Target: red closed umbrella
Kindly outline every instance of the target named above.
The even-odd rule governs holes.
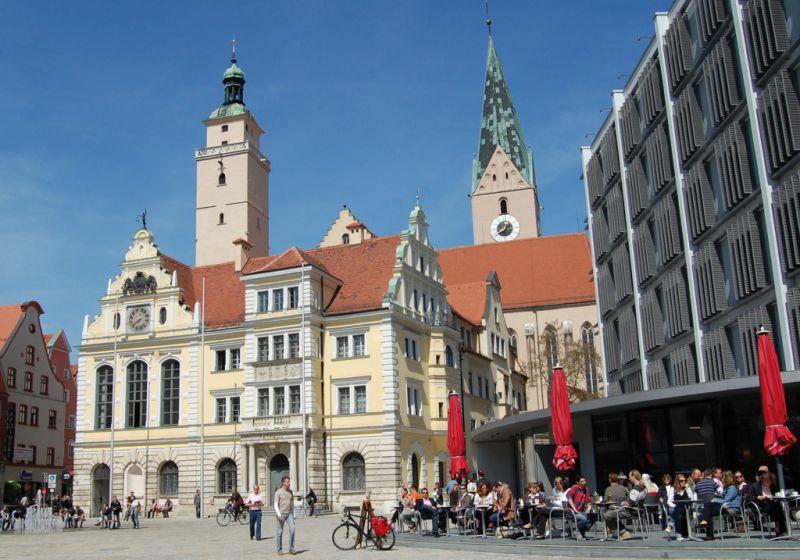
[[[767,453],[772,456],[779,456],[785,454],[797,439],[785,425],[787,414],[785,395],[776,352],[768,331],[763,329],[758,332],[758,350],[759,378],[762,406],[762,411],[766,425],[764,447]]]
[[[458,395],[452,392],[449,396],[448,421],[448,449],[451,456],[451,462],[449,471],[452,477],[469,472],[469,467],[465,455],[466,454],[462,412]]]
[[[551,390],[551,414],[553,435],[557,446],[553,461],[553,465],[560,471],[567,471],[575,468],[577,453],[572,445],[573,435],[573,428],[567,388],[564,371],[559,365],[554,369]]]

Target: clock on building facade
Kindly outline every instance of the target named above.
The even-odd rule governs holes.
[[[518,220],[513,216],[509,214],[501,214],[494,219],[490,225],[490,232],[495,241],[508,241],[516,239],[519,235],[520,231],[520,225]]]
[[[127,323],[130,330],[134,332],[139,333],[147,331],[150,325],[151,315],[149,306],[136,306],[128,308],[127,314]]]

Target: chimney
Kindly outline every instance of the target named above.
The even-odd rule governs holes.
[[[240,272],[245,265],[249,258],[249,251],[253,246],[252,244],[242,238],[238,238],[232,242],[235,245],[234,268],[236,272]]]

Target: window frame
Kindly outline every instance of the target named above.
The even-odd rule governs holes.
[[[113,398],[114,368],[107,364],[101,364],[95,371],[95,430],[110,429],[113,421]],[[105,398],[101,401],[101,397]]]
[[[125,410],[126,428],[131,428],[135,429],[147,427],[148,413],[148,395],[149,389],[148,385],[149,373],[149,368],[147,363],[142,360],[132,360],[126,367],[126,381]]]
[[[7,367],[7,384],[9,388],[16,388],[17,382],[16,383],[17,377],[17,372],[16,368],[12,367]]]
[[[342,491],[347,492],[362,492],[367,488],[366,479],[366,463],[364,457],[359,453],[355,452],[351,452],[344,455],[341,460],[342,478]]]
[[[174,358],[170,358],[161,362],[161,426],[175,426],[179,425],[180,413],[180,362]]]
[[[174,461],[167,461],[159,467],[158,478],[158,486],[159,496],[166,497],[177,497],[179,493],[179,468]]]
[[[30,410],[29,421],[29,426],[39,426],[39,406],[31,406]]]
[[[49,395],[49,377],[46,375],[40,375],[40,389],[39,391],[41,395]]]
[[[238,473],[238,466],[235,461],[229,458],[225,458],[217,465],[217,489],[219,495],[230,495],[233,489],[237,487]]]
[[[33,392],[32,386],[33,388],[33,372],[26,370],[24,378],[24,384],[23,391],[31,393]]]
[[[423,401],[423,388],[421,383],[407,379],[406,387],[407,409],[407,416],[423,417],[424,402]]]
[[[48,429],[54,430],[58,428],[58,422],[57,411],[54,409],[49,409],[48,416]]]

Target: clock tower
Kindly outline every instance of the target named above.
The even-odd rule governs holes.
[[[477,155],[473,163],[473,180],[471,196],[474,244],[481,244],[507,241],[523,238],[540,237],[540,216],[532,152],[526,143],[495,47],[491,31],[491,20],[486,20],[489,27],[489,41],[479,147]]]
[[[263,131],[244,103],[245,73],[238,67],[234,43],[231,65],[223,74],[224,100],[204,122],[207,134],[206,147],[197,149],[196,248],[195,265],[200,266],[235,261],[236,247],[246,247],[249,257],[265,256],[269,254],[268,221],[268,179],[271,163],[260,153],[260,139]]]

